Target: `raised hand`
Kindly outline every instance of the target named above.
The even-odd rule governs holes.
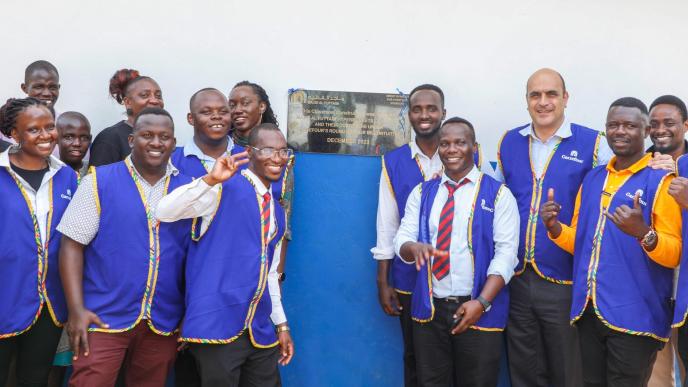
[[[547,201],[541,206],[540,211],[540,218],[550,234],[555,237],[558,237],[561,232],[561,225],[558,220],[558,216],[561,210],[561,205],[554,200],[554,189],[549,187],[547,194]]]
[[[422,265],[430,261],[431,257],[448,256],[449,252],[435,249],[432,245],[428,244],[413,242],[405,242],[401,249],[400,254],[403,259],[408,262],[415,261],[417,270],[420,271]]]
[[[680,206],[684,208],[688,208],[688,179],[682,176],[678,176],[672,180],[668,189],[668,193],[673,197]]]
[[[238,171],[240,167],[248,162],[248,152],[242,152],[237,154],[229,156],[224,156],[217,158],[212,170],[202,179],[209,185],[213,185],[224,182],[233,176]]]
[[[610,220],[625,233],[637,239],[644,237],[650,230],[650,227],[645,222],[640,204],[640,196],[639,191],[635,193],[633,203],[633,209],[624,204],[616,208],[613,213],[605,210],[605,216]]]

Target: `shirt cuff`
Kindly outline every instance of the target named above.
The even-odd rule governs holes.
[[[487,275],[498,275],[502,277],[505,283],[505,285],[508,284],[514,273],[514,268],[502,262],[493,260],[488,268]]]
[[[394,258],[395,257],[395,253],[393,249],[374,247],[369,251],[373,254],[373,258],[376,260],[390,260]]]

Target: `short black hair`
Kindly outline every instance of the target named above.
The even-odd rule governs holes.
[[[253,128],[250,133],[248,138],[248,142],[249,146],[255,146],[258,140],[260,132],[265,131],[276,131],[282,133],[278,126],[272,123],[262,123]]]
[[[138,129],[137,124],[141,117],[148,115],[154,115],[165,116],[169,118],[172,123],[172,129],[174,132],[174,122],[172,117],[168,111],[162,108],[158,107],[147,107],[142,110],[139,113],[136,117],[133,124],[133,130],[135,131]]]
[[[44,70],[48,72],[53,72],[59,77],[59,73],[56,67],[51,63],[45,60],[38,60],[26,66],[25,73],[25,83],[29,81],[30,76],[37,70]]]
[[[618,99],[611,104],[609,110],[615,107],[621,107],[636,108],[640,110],[642,114],[646,116],[649,114],[647,106],[640,100],[636,98],[632,97],[624,97]]]
[[[431,84],[423,84],[416,87],[410,92],[408,97],[409,101],[409,103],[411,99],[414,94],[419,91],[424,90],[429,90],[437,92],[440,95],[442,107],[444,107],[444,94],[442,90],[438,86]]]
[[[80,121],[88,126],[90,132],[91,126],[89,121],[82,113],[74,111],[68,111],[63,113],[57,118],[56,123],[56,127],[59,129],[63,121],[71,119]]]
[[[41,101],[32,97],[25,98],[10,98],[0,109],[0,133],[10,138],[12,129],[16,127],[17,118],[24,110],[31,106],[42,106],[49,110],[47,106]]]
[[[672,105],[676,107],[680,111],[683,122],[684,121],[688,120],[688,111],[684,102],[679,98],[673,95],[664,95],[655,99],[651,104],[649,110],[651,110],[658,105],[665,104]]]
[[[206,88],[201,89],[194,93],[191,97],[189,101],[189,112],[190,110],[191,112],[193,103],[199,94],[200,94],[207,91],[214,91],[225,97],[223,93],[219,90],[215,88],[210,87],[206,87]]]
[[[462,124],[466,125],[469,129],[469,131],[471,134],[472,139],[475,144],[476,140],[476,136],[474,126],[466,119],[460,117],[454,116],[444,121],[441,126],[440,130],[444,127],[450,124]]]

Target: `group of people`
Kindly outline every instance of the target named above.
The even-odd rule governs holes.
[[[496,386],[505,342],[511,383],[515,387],[552,386],[672,386],[673,350],[688,365],[688,265],[685,261],[688,229],[682,214],[688,202],[688,143],[683,137],[688,129],[688,113],[684,101],[673,95],[658,96],[648,107],[639,99],[627,96],[610,103],[603,132],[574,123],[564,112],[570,98],[563,77],[553,69],[540,69],[527,78],[525,98],[531,122],[506,131],[499,142],[496,169],[483,162],[473,125],[463,117],[446,118],[444,95],[439,87],[427,83],[409,93],[409,118],[416,139],[383,155],[377,218],[377,244],[371,251],[378,264],[377,284],[380,305],[386,314],[399,317],[404,348],[403,358],[405,386]],[[648,135],[654,145],[645,150]],[[677,337],[677,349],[672,343],[671,336]]]
[[[280,386],[279,364],[288,365],[295,351],[281,297],[287,241],[291,238],[289,223],[293,183],[293,153],[279,127],[264,88],[248,81],[236,83],[227,96],[215,88],[203,88],[190,97],[187,121],[193,128],[193,140],[184,146],[176,147],[175,123],[164,107],[163,91],[154,79],[129,68],[117,71],[109,82],[109,94],[125,108],[126,119],[100,132],[92,141],[89,119],[77,111],[58,113],[59,73],[53,64],[42,60],[28,65],[21,88],[27,97],[9,99],[0,109],[0,189],[2,196],[0,203],[0,278],[6,287],[0,306],[0,386],[12,378],[20,386],[42,386],[64,377],[64,369],[52,367],[72,365],[69,386],[163,386],[173,368],[177,386]]]

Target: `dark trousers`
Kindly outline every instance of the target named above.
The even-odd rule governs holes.
[[[174,379],[176,387],[201,387],[201,380],[197,368],[195,360],[189,349],[184,349],[178,353],[174,368],[174,372],[175,376]]]
[[[677,337],[678,341],[677,346],[679,355],[681,359],[682,363],[688,372],[688,324],[685,324],[678,329],[678,333]],[[684,377],[685,381],[684,386],[688,386],[688,377]]]
[[[36,323],[27,331],[17,336],[0,339],[0,386],[5,386],[9,375],[9,368],[12,356],[16,352],[16,365],[17,387],[47,386],[48,378],[62,330],[54,324],[45,305]]]
[[[458,387],[468,386],[473,387],[495,387],[498,381],[499,369],[499,364],[503,342],[503,333],[499,331],[485,331],[470,329],[458,335],[451,335],[453,317],[461,303],[434,299],[435,313],[432,321],[425,323],[414,322],[413,334],[419,385],[423,387],[437,386],[445,387],[449,386]],[[464,301],[471,298],[467,297]]]
[[[583,315],[577,322],[582,356],[584,386],[591,387],[624,387],[645,386],[651,372],[657,353],[663,346],[662,342],[650,337],[628,334],[613,330],[605,325],[595,313],[591,305],[588,305]]]
[[[572,289],[570,285],[555,284],[540,277],[529,265],[525,272],[512,278],[509,285],[511,293],[509,319],[506,332],[510,375],[513,387],[535,387],[558,386],[577,387],[581,385],[581,364],[579,343],[576,329],[570,325],[570,316]]]
[[[281,381],[278,366],[280,355],[278,347],[266,348],[257,348],[252,345],[248,333],[244,332],[234,341],[228,344],[190,344],[190,350],[196,360],[203,387],[281,387]]]
[[[404,383],[405,387],[414,387],[418,386],[418,380],[416,370],[416,357],[414,353],[413,330],[414,323],[411,317],[411,295],[398,293],[399,301],[402,307],[400,318],[401,329],[404,348],[403,349],[404,375]]]
[[[81,354],[73,363],[73,372],[69,381],[69,387],[114,386],[121,366],[125,367],[125,373],[124,377],[126,386],[135,387],[156,387],[163,386],[176,358],[177,335],[166,336],[158,335],[150,329],[145,321],[141,321],[131,330],[117,333],[95,332],[89,332],[88,336],[90,352],[88,357]]]

